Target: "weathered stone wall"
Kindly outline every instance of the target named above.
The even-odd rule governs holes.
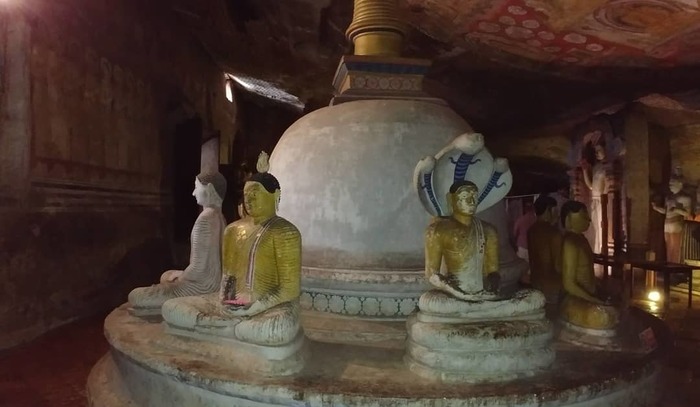
[[[169,242],[170,170],[174,164],[170,156],[172,144],[173,106],[189,115],[197,115],[202,119],[204,137],[218,131],[225,140],[232,131],[233,105],[225,101],[223,75],[199,44],[179,26],[171,10],[139,0],[66,1],[36,0],[30,6],[8,10],[0,28],[4,56],[1,95],[0,176],[0,348],[9,347],[77,317],[124,301],[129,288],[154,282],[173,259]]]
[[[568,165],[568,157],[571,146],[571,140],[568,132],[557,128],[549,129],[545,128],[535,134],[531,133],[497,137],[491,137],[487,134],[487,145],[494,155],[504,157],[534,157],[549,161],[563,166]]]
[[[672,160],[676,163],[681,166],[684,175],[687,180],[694,185],[700,185],[700,155],[700,124],[696,125],[689,125],[667,128],[662,131],[667,134],[669,138]]]
[[[510,192],[511,196],[523,195],[554,191],[561,185],[567,183],[568,157],[571,146],[570,136],[567,131],[560,128],[543,128],[535,132],[505,135],[490,137],[486,134],[486,143],[488,147],[495,156],[508,158],[510,167],[513,174],[513,187]]]

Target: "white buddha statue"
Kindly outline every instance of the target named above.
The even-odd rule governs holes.
[[[226,190],[226,179],[219,172],[211,174],[199,174],[194,181],[194,189],[192,194],[203,209],[196,220],[192,229],[190,259],[189,265],[183,270],[168,270],[161,275],[160,283],[149,287],[136,288],[129,293],[128,300],[130,305],[129,310],[133,315],[142,316],[159,316],[161,312],[161,307],[168,299],[212,293],[219,290],[222,269],[221,262],[221,242],[226,222],[221,209]]]

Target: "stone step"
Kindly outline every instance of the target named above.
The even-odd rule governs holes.
[[[305,333],[310,339],[321,342],[359,345],[393,349],[400,349],[404,348],[407,334],[405,321],[392,321],[365,319],[315,311],[303,310],[301,314],[301,322]]]
[[[411,341],[422,346],[430,347],[430,349],[450,351],[456,349],[467,352],[496,351],[507,351],[525,348],[545,347],[553,337],[553,327],[550,321],[543,318],[535,321],[493,321],[473,323],[466,321],[462,324],[429,323],[421,322],[415,315],[408,319],[408,334]]]

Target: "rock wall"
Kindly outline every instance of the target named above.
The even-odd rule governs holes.
[[[223,74],[196,40],[179,27],[174,13],[151,2],[108,0],[94,2],[37,0],[28,7],[22,2],[10,6],[0,22],[0,38],[4,52],[0,110],[0,282],[0,349],[32,338],[62,323],[125,301],[129,288],[155,282],[159,273],[171,265],[170,224],[172,157],[173,129],[181,119],[196,116],[202,119],[202,137],[218,132],[224,141],[232,138],[234,106],[225,99]]]
[[[671,153],[673,162],[681,166],[684,176],[688,182],[694,185],[700,185],[700,160],[697,159],[700,155],[700,125],[686,125],[677,127],[667,128],[661,130],[669,136]]]
[[[529,158],[533,157],[548,161],[554,164],[564,166],[568,165],[568,157],[571,146],[571,141],[568,132],[559,128],[547,129],[549,128],[543,128],[536,133],[531,132],[514,135],[491,137],[498,141],[492,142],[493,146],[491,149],[494,155],[511,158],[514,157],[525,157]]]

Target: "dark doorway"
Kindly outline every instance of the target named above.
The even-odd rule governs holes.
[[[202,128],[202,121],[197,115],[181,122],[175,126],[173,141],[173,153],[172,184],[174,235],[175,243],[185,243],[189,242],[191,230],[199,212],[199,208],[192,194],[194,187],[194,180],[200,171]]]

